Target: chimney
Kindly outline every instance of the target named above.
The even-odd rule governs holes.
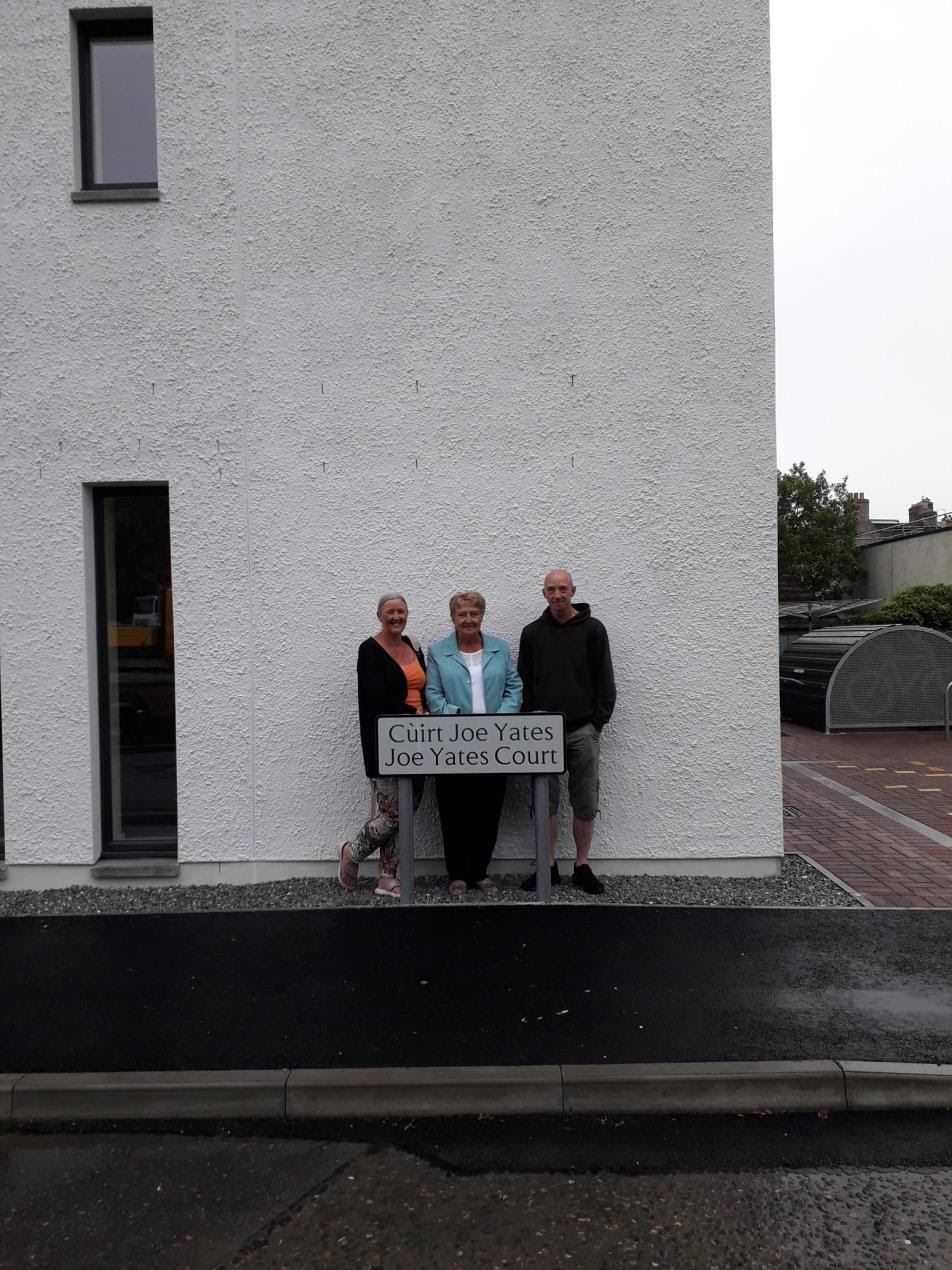
[[[935,528],[938,523],[938,517],[933,505],[932,500],[923,495],[919,501],[911,506],[908,511],[908,521],[917,528]]]
[[[862,541],[871,533],[869,510],[869,501],[863,492],[855,493],[850,495],[856,507],[857,517],[856,535],[858,541]]]

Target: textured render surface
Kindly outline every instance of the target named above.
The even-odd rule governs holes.
[[[429,641],[449,630],[445,599],[461,585],[484,590],[488,628],[516,643],[521,626],[541,611],[541,574],[565,563],[613,638],[620,706],[605,736],[598,855],[744,857],[781,851],[774,631],[773,416],[767,3],[724,0],[682,8],[619,0],[584,18],[570,5],[289,3],[155,1],[160,204],[74,205],[69,198],[73,170],[67,3],[43,0],[28,28],[2,10],[3,151],[19,179],[0,183],[7,254],[0,348],[0,608],[8,860],[81,862],[95,858],[82,496],[84,481],[168,480],[171,492],[181,860],[330,858],[366,811],[355,723],[354,662],[381,590],[405,589],[414,633]],[[499,841],[500,855],[531,854],[527,788],[512,788]],[[440,851],[431,794],[420,817],[420,852]],[[737,629],[713,633],[721,614],[735,615]]]
[[[862,554],[863,565],[867,572],[865,587],[867,598],[888,599],[897,592],[913,585],[944,583],[952,583],[952,528],[932,533],[914,536],[876,545],[864,550]]]

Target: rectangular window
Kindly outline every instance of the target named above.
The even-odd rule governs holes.
[[[84,190],[156,189],[158,180],[152,17],[149,9],[109,10],[78,10],[71,10],[76,32],[82,185]]]
[[[174,653],[168,491],[166,487],[129,486],[94,489],[97,628],[98,635],[103,855],[175,854],[177,826]]]
[[[3,791],[3,764],[2,741],[2,720],[0,720],[0,861],[5,858],[4,798]]]

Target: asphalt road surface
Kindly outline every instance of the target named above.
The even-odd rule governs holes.
[[[225,913],[6,919],[0,922],[0,964],[14,969],[5,979],[5,1012],[18,1026],[0,1030],[0,1072],[746,1060],[831,1058],[892,1061],[952,1062],[952,913],[942,911],[786,910],[499,906],[460,909]]]
[[[5,1196],[0,1218],[0,1269],[16,1270],[215,1270],[241,1265],[257,1270],[308,1270],[319,1267],[386,1267],[392,1270],[480,1270],[491,1267],[623,1267],[627,1270],[885,1270],[935,1270],[952,1265],[952,1118],[860,1117],[532,1120],[334,1126],[334,1137],[92,1133],[0,1136],[0,1178]]]

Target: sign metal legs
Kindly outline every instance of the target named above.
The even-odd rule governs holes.
[[[467,771],[515,777],[529,776],[532,781],[535,832],[536,896],[542,903],[551,899],[548,786],[549,774],[564,772],[565,726],[563,714],[535,710],[523,717],[509,714],[409,717],[405,714],[376,716],[378,775],[396,779],[398,798],[399,883],[402,903],[412,905],[415,900],[414,868],[413,779],[428,776],[439,777],[451,769],[457,775]],[[531,738],[532,746],[524,750],[517,747]]]
[[[398,777],[398,813],[399,819],[398,836],[399,858],[398,873],[402,904],[414,904],[414,864],[413,797],[412,778]],[[542,903],[551,898],[551,880],[549,858],[549,830],[548,779],[546,775],[534,775],[532,778],[536,857],[536,897]]]
[[[548,776],[535,774],[532,778],[533,792],[533,814],[535,830],[536,860],[536,896],[539,902],[547,902],[551,895],[551,879],[549,857],[549,829]]]
[[[414,819],[412,779],[408,777],[398,777],[398,844],[399,854],[398,873],[401,903],[411,905],[414,901],[414,840],[413,823]]]

